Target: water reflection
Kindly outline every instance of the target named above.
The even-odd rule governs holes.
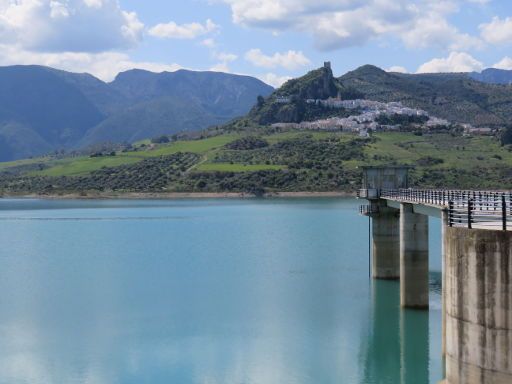
[[[409,309],[401,311],[400,318],[400,327],[401,331],[400,335],[401,347],[401,384],[428,384],[429,380],[429,316],[427,311],[423,310],[414,310]]]
[[[399,281],[374,280],[372,284],[371,328],[368,333],[368,345],[361,347],[364,352],[363,359],[364,374],[361,383],[399,384],[429,384],[429,315],[428,311],[400,309]]]
[[[0,314],[0,384],[94,383],[98,384],[165,383],[196,384],[286,384],[333,383],[395,384],[414,376],[413,384],[423,384],[428,378],[428,315],[400,311],[398,282],[369,282],[367,276],[367,248],[366,219],[356,216],[357,201],[328,199],[321,201],[235,201],[154,203],[146,202],[91,202],[83,209],[80,202],[65,202],[59,210],[40,202],[16,202],[13,211],[0,209],[0,260],[0,293]],[[52,220],[10,220],[20,218],[44,217]],[[433,311],[433,324],[440,321],[439,313]],[[440,338],[438,329],[433,331],[432,339]],[[146,220],[173,217],[180,220]],[[411,351],[411,360],[403,351]]]

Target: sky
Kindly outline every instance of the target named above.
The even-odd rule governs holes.
[[[420,72],[455,72],[478,71],[490,67],[512,69],[512,1],[506,0],[187,0],[0,0],[0,65],[31,64],[45,65],[74,72],[88,72],[106,81],[112,81],[119,72],[137,68],[160,72],[182,69],[218,71],[255,76],[274,86],[322,65],[324,61],[331,61],[334,73],[339,76],[364,64],[372,64],[391,71],[415,73]]]

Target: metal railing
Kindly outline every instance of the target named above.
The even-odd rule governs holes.
[[[474,200],[471,198],[466,201],[450,201],[448,208],[448,218],[450,226],[460,226],[470,228],[477,228],[500,229],[505,231],[509,229],[512,230],[512,201],[511,194],[503,194],[500,196],[496,196],[492,199],[484,200]]]
[[[512,193],[508,192],[482,191],[456,190],[427,190],[405,189],[399,189],[395,190],[380,190],[380,198],[406,202],[438,206],[442,209],[447,209],[449,225],[459,227],[496,229],[505,230],[512,230]]]

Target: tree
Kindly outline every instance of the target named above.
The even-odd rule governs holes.
[[[502,146],[510,144],[512,144],[512,125],[508,125],[502,132],[501,137],[501,144]]]
[[[265,101],[264,97],[261,95],[260,94],[257,98],[257,104],[258,108],[260,108],[264,105]]]
[[[151,143],[156,144],[160,144],[169,143],[170,141],[169,137],[165,135],[164,135],[151,139]]]

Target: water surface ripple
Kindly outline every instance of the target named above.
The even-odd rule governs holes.
[[[367,219],[357,215],[358,201],[351,199],[199,200],[167,201],[53,201],[0,199],[0,384],[120,383],[243,384],[306,384],[315,383],[408,384],[437,383],[441,377],[441,331],[439,222],[431,222],[431,312],[400,310],[398,282],[369,282]]]

